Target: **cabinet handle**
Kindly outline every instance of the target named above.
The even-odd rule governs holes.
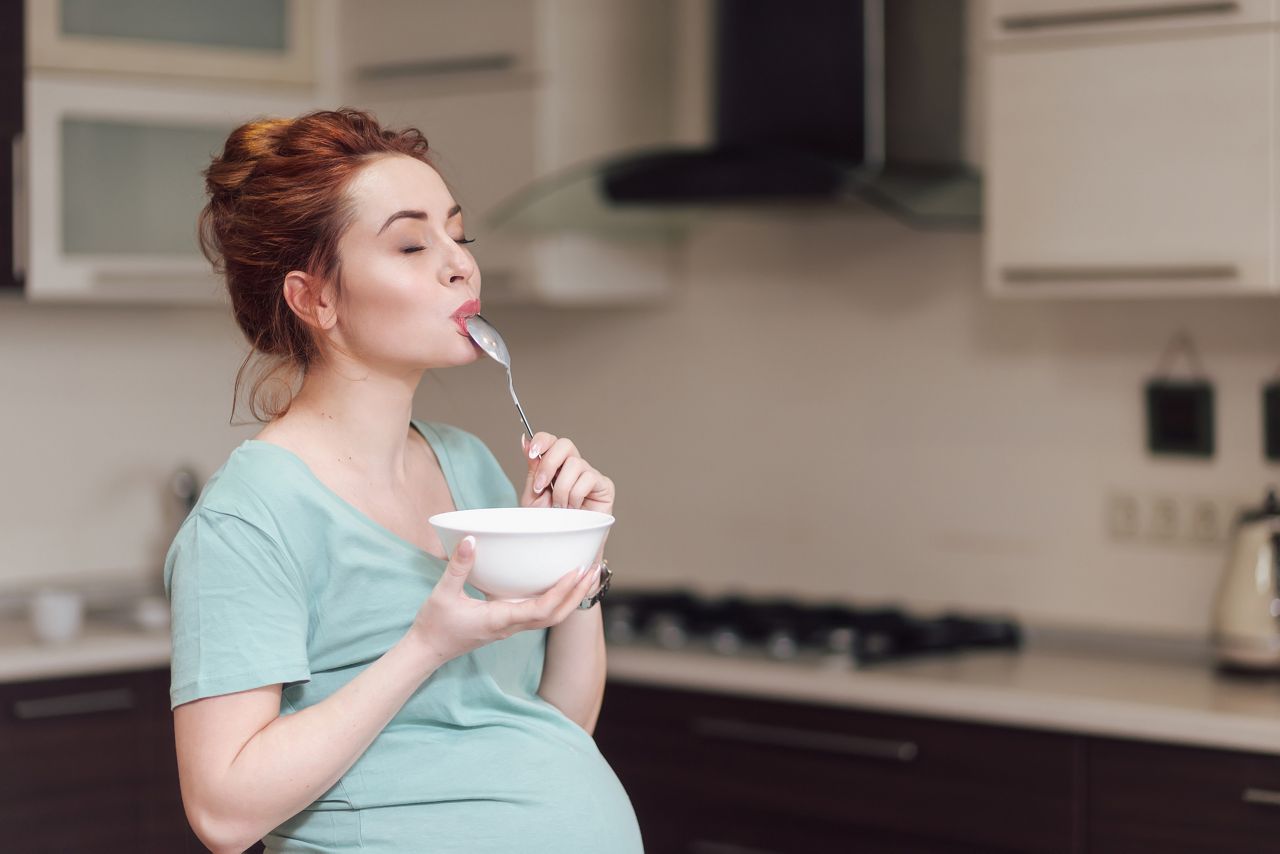
[[[25,152],[25,134],[20,130],[11,140],[12,222],[12,273],[14,280],[20,282],[24,280],[27,266],[28,229],[28,210],[26,184],[27,176]]]
[[[689,854],[779,854],[771,849],[763,849],[744,846],[733,843],[728,843],[699,839],[693,841],[688,848]]]
[[[1207,15],[1222,15],[1238,12],[1240,7],[1239,2],[1192,2],[1143,5],[1114,9],[1098,9],[1006,16],[1000,20],[1001,27],[1008,31],[1027,31],[1177,17],[1189,17]]]
[[[914,742],[851,736],[842,734],[760,724],[724,719],[698,718],[693,723],[693,731],[700,736],[756,745],[776,746],[830,753],[860,758],[878,759],[909,763],[918,758],[919,748]]]
[[[1242,799],[1245,803],[1276,807],[1280,807],[1280,791],[1251,787],[1247,787],[1242,794]]]
[[[515,54],[490,54],[442,59],[372,64],[359,67],[356,72],[356,78],[362,82],[373,82],[409,78],[433,77],[468,73],[508,71],[517,65]]]
[[[1004,267],[1001,272],[1004,281],[1011,284],[1032,285],[1051,283],[1089,282],[1112,280],[1141,281],[1154,281],[1210,279],[1224,280],[1237,278],[1240,270],[1234,265],[1226,264],[1182,265],[1053,266]]]
[[[66,717],[110,711],[130,710],[137,706],[134,690],[126,688],[86,692],[14,702],[12,708],[14,717],[20,720],[33,720]]]

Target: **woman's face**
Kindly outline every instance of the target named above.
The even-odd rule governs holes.
[[[479,311],[480,274],[472,254],[466,247],[462,213],[439,174],[431,167],[408,156],[390,155],[372,161],[359,171],[347,189],[356,213],[338,245],[343,283],[336,301],[336,323],[331,333],[344,350],[371,367],[414,370],[470,363],[480,354],[466,334],[464,318]]]

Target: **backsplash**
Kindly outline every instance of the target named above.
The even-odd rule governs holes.
[[[913,231],[876,213],[834,214],[797,211],[714,220],[686,246],[684,279],[670,302],[646,308],[557,310],[492,306],[486,310],[512,347],[522,403],[535,427],[569,435],[620,487],[610,558],[620,586],[689,585],[710,591],[729,589],[1015,613],[1027,619],[1176,634],[1202,633],[1226,545],[1173,546],[1107,540],[1103,509],[1108,491],[1256,499],[1279,472],[1261,456],[1260,387],[1280,363],[1272,300],[996,303],[980,294],[978,235]],[[0,301],[0,439],[6,448],[0,515],[0,589],[85,576],[155,577],[173,524],[164,481],[181,462],[210,473],[253,428],[228,426],[232,382],[243,349],[227,314],[206,309],[40,306]],[[1152,460],[1144,449],[1140,391],[1172,332],[1189,330],[1217,390],[1218,454],[1210,461]],[[488,361],[427,377],[419,392],[416,414],[457,424],[485,438],[513,477],[520,475],[519,426],[500,367]]]

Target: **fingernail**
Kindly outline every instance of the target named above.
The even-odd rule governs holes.
[[[589,565],[583,565],[579,570],[577,576],[579,580],[585,575],[587,571],[590,567]]]
[[[522,431],[520,435],[520,440],[522,448],[527,447],[528,440],[526,434]]]
[[[468,535],[461,540],[458,549],[458,555],[461,557],[470,557],[474,552],[476,542],[474,536]]]
[[[543,476],[535,477],[534,488],[535,493],[540,493],[546,487],[546,481]]]
[[[536,443],[531,445],[530,446],[528,452],[529,459],[536,459],[540,453],[540,449]]]

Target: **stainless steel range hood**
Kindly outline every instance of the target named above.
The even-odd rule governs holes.
[[[837,207],[867,200],[919,227],[976,227],[980,221],[980,180],[963,161],[965,6],[953,0],[799,0],[788,4],[761,0],[720,0],[714,10],[712,99],[714,142],[706,148],[676,147],[627,152],[547,177],[522,190],[493,212],[489,224],[535,231],[585,231],[616,239],[664,239],[679,235],[701,218],[728,207],[762,207],[801,204]]]

